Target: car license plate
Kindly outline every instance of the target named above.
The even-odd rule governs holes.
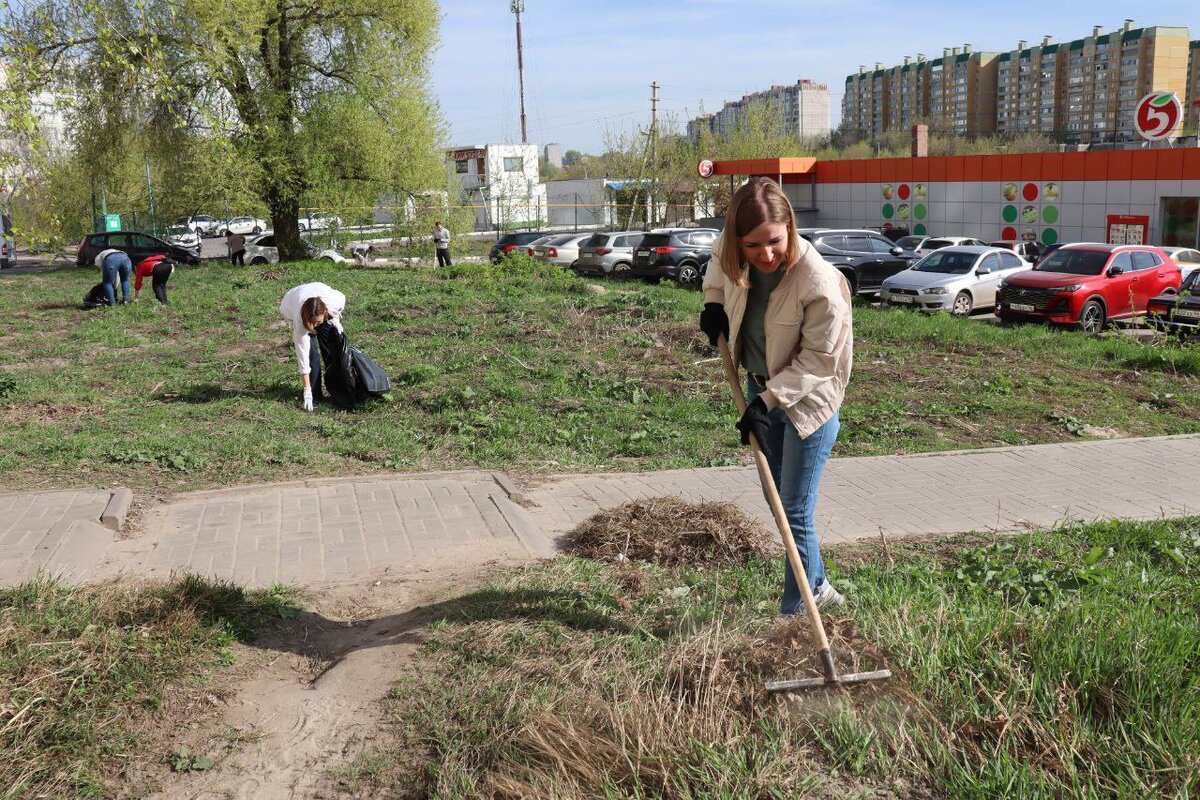
[[[640,257],[648,257],[651,252],[647,249],[640,249],[636,251],[636,255]]]
[[[914,302],[914,297],[907,295],[896,295],[892,294],[889,298],[891,302],[910,304]]]
[[[1192,309],[1176,309],[1174,312],[1174,316],[1192,319],[1200,319],[1200,310]]]
[[[1014,311],[1027,312],[1035,312],[1035,307],[1030,304],[1012,303],[1008,306]]]

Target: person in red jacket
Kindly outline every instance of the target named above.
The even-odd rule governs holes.
[[[162,254],[156,254],[147,257],[137,265],[135,272],[134,299],[136,300],[140,292],[144,278],[151,277],[154,295],[162,305],[169,305],[166,289],[167,283],[175,268],[175,263]]]

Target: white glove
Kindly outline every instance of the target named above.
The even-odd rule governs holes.
[[[313,393],[311,388],[305,388],[303,391],[303,410],[310,412],[314,411]]]

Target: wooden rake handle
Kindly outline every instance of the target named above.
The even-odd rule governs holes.
[[[752,432],[750,440],[761,484],[770,506],[786,551],[787,558],[802,594],[812,624],[814,641],[827,679],[836,681],[838,677],[831,656],[826,632],[810,586],[804,566],[794,540],[788,519],[765,457],[756,438]],[[725,373],[739,412],[745,413],[747,404],[726,338],[721,334],[718,342]]]

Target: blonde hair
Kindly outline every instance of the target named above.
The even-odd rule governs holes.
[[[723,272],[733,283],[744,287],[749,286],[748,276],[743,273],[742,266],[741,239],[763,223],[785,224],[788,232],[788,241],[784,269],[785,273],[799,260],[800,250],[799,238],[796,229],[795,216],[791,204],[778,183],[766,177],[753,177],[734,194],[728,209],[719,255]]]

